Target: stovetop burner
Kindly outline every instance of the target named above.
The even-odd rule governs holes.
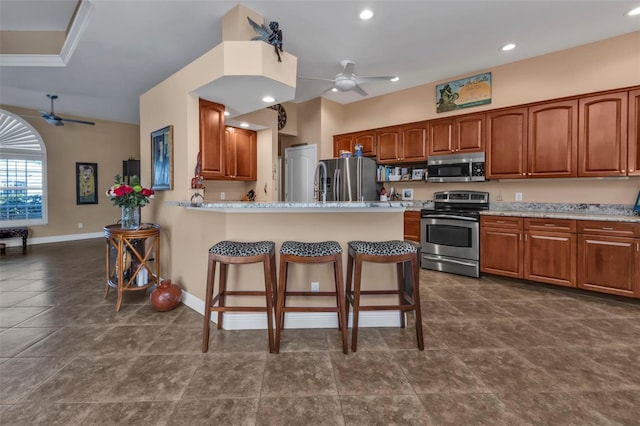
[[[434,209],[426,210],[422,210],[421,216],[425,217],[437,215],[441,215],[476,218],[479,218],[479,212],[489,208],[489,193],[477,191],[445,191],[434,193]]]

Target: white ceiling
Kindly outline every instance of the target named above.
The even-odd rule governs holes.
[[[340,61],[346,59],[356,61],[356,74],[365,76],[399,75],[399,82],[372,82],[361,85],[371,97],[436,81],[640,30],[640,16],[629,17],[624,14],[640,4],[640,0],[522,0],[324,1],[263,1],[241,2],[270,21],[277,20],[283,32],[284,50],[298,57],[298,76],[332,78],[341,71]],[[140,95],[221,42],[221,17],[239,2],[208,0],[86,0],[92,5],[76,47],[65,66],[6,66],[0,62],[0,103],[38,110],[49,110],[48,92],[57,94],[56,113],[132,123],[139,123],[138,100]],[[59,30],[67,27],[69,17],[76,4],[75,0],[0,0],[0,29],[5,30]],[[364,99],[354,92],[324,93],[332,83],[298,79],[295,103],[322,96],[340,103],[348,103]],[[376,13],[370,21],[361,21],[357,15],[366,5]],[[516,49],[509,52],[498,51],[507,42],[517,43]]]

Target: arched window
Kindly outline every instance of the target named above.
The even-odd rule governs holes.
[[[29,123],[13,113],[0,109],[0,227],[42,225],[47,223],[46,148],[40,135]]]

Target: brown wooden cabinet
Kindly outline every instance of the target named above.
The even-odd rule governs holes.
[[[404,211],[404,239],[420,243],[420,238],[421,226],[420,222],[421,218],[420,215],[420,211]]]
[[[483,112],[482,114],[471,114],[455,117],[430,121],[428,127],[429,131],[428,156],[470,152],[482,152],[485,147],[485,120],[486,116]]]
[[[640,175],[640,89],[633,90],[628,93],[628,175]]]
[[[523,253],[524,249],[523,232],[523,219],[516,217],[507,217],[482,215],[480,221],[480,268],[482,272],[511,277],[516,278],[523,278]]]
[[[640,233],[640,225],[629,223],[593,221],[579,221],[578,226],[578,287],[580,288],[624,296],[640,297]]]
[[[572,287],[576,287],[576,273],[577,247],[576,220],[554,219],[524,218],[524,227],[525,244],[524,251],[524,278],[529,280]]]
[[[578,100],[571,100],[546,103],[528,107],[527,162],[527,177],[577,177],[578,139]]]
[[[426,122],[420,122],[384,128],[376,130],[377,144],[377,155],[376,159],[378,163],[383,164],[414,163],[425,162],[427,158],[426,127]]]
[[[333,148],[333,154],[334,158],[338,158],[340,155],[340,151],[343,150],[355,153],[355,145],[358,144],[362,145],[362,155],[368,157],[376,157],[377,142],[375,130],[367,130],[364,131],[338,135],[334,135]]]
[[[232,180],[255,181],[257,177],[257,134],[255,131],[231,127],[225,127],[225,177]]]
[[[217,179],[224,178],[225,170],[223,143],[224,139],[224,114],[225,106],[201,99],[199,100],[200,126],[200,142],[199,147],[201,155],[201,174],[204,179]]]
[[[486,151],[485,155],[486,167],[486,178],[491,179],[509,179],[526,177],[528,111],[527,107],[519,107],[487,113],[486,126]]]
[[[627,176],[627,169],[628,95],[627,91],[579,98],[579,147],[578,151],[579,159],[579,166],[578,175],[586,177],[615,176]]]

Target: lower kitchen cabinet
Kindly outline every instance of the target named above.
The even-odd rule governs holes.
[[[420,211],[404,211],[404,239],[420,243],[420,233],[421,229],[420,220],[421,220]]]
[[[517,278],[523,278],[523,254],[524,250],[523,237],[523,219],[516,217],[490,216],[481,216],[480,221],[480,258],[481,272]]]
[[[579,222],[578,257],[578,287],[584,289],[631,297],[640,297],[640,224],[592,221]]]
[[[571,287],[576,287],[576,275],[577,247],[576,220],[525,218],[524,223],[525,246],[524,251],[524,278],[528,280]]]

